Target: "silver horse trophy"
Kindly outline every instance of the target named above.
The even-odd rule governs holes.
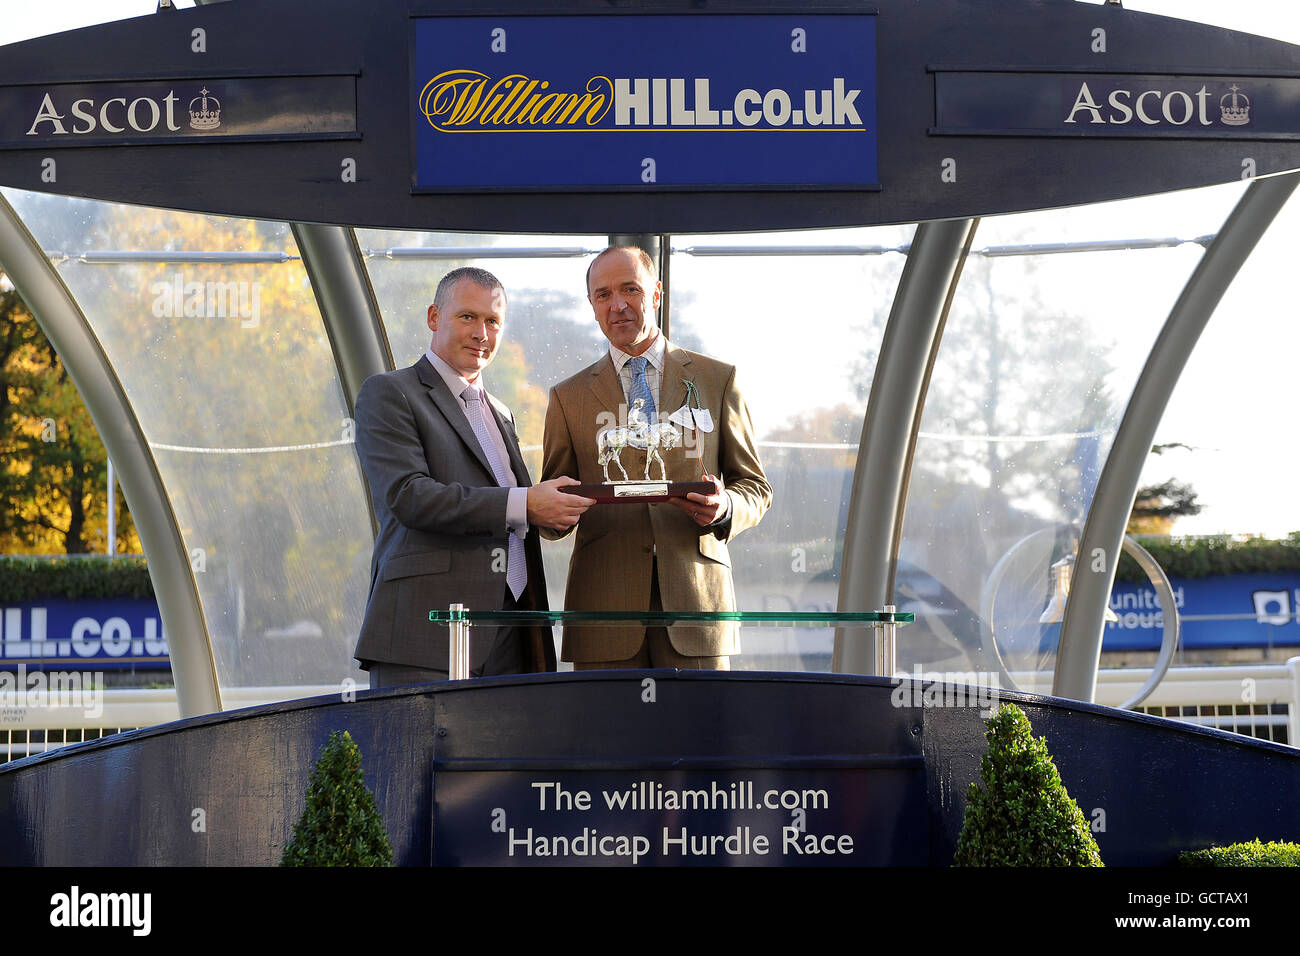
[[[660,482],[667,481],[665,463],[659,449],[672,449],[681,444],[680,431],[672,423],[653,423],[648,421],[643,410],[644,400],[637,398],[629,409],[626,426],[615,426],[602,429],[597,433],[598,461],[602,467],[606,481],[613,483],[609,473],[609,466],[612,461],[623,475],[624,482],[631,479],[621,462],[621,452],[628,446],[646,451],[645,481],[651,481],[650,471],[652,462],[658,461],[660,469]]]

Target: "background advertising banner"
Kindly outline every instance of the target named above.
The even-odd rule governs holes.
[[[876,40],[874,15],[670,16],[435,17],[414,20],[414,72],[412,94],[417,191],[484,189],[596,189],[800,187],[863,189],[877,186]]]
[[[1289,646],[1300,644],[1300,626],[1296,615],[1300,608],[1300,575],[1289,571],[1186,579],[1171,577],[1170,581],[1181,620],[1180,646],[1190,649]],[[1163,631],[1163,613],[1153,587],[1116,581],[1109,602],[1119,621],[1106,624],[1103,651],[1158,649]]]
[[[13,670],[22,665],[58,666],[83,664],[93,661],[97,669],[132,666],[170,669],[169,653],[156,600],[152,598],[104,598],[89,600],[49,599],[29,602],[18,602],[0,608],[0,670]]]

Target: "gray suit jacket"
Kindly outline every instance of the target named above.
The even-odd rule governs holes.
[[[356,400],[356,444],[379,527],[372,558],[369,598],[355,655],[363,664],[381,662],[441,670],[448,669],[448,629],[428,622],[428,612],[459,601],[472,610],[501,610],[505,593],[504,555],[508,546],[506,520],[508,489],[497,485],[490,466],[459,403],[427,358],[422,357],[414,366],[370,377],[363,385]],[[509,410],[492,398],[493,411],[509,452],[510,465],[521,488],[531,484]],[[537,528],[530,528],[525,541],[532,609],[546,610],[546,591]],[[489,654],[498,629],[476,626],[471,631],[471,667],[480,666]],[[555,670],[554,650],[548,629],[535,635],[536,669]]]

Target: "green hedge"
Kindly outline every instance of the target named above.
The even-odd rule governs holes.
[[[1212,847],[1200,850],[1181,852],[1178,858],[1179,865],[1189,867],[1300,867],[1300,844],[1279,842],[1262,843],[1257,839],[1249,842],[1238,843],[1223,847]]]
[[[1136,536],[1137,540],[1156,560],[1169,576],[1188,579],[1257,572],[1300,571],[1300,532],[1292,532],[1287,538],[1279,540],[1256,538],[1244,540],[1228,536],[1186,537]],[[1136,563],[1124,554],[1117,569],[1117,579],[1136,582],[1146,580]]]
[[[154,596],[144,557],[75,557],[43,558],[10,556],[0,558],[0,605],[49,598],[85,599],[106,598],[146,598]]]

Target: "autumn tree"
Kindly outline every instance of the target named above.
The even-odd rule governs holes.
[[[971,257],[965,264],[929,378],[909,484],[897,583],[898,595],[930,594],[921,605],[942,610],[922,615],[908,631],[910,648],[926,647],[924,662],[957,669],[993,668],[982,633],[992,627],[1004,655],[1037,648],[1052,556],[1069,548],[1071,531],[1084,520],[1104,460],[1106,440],[1119,411],[1111,385],[1110,342],[1099,340],[1091,323],[1076,313],[1069,297],[1043,278],[1047,267],[1034,256]],[[993,603],[987,585],[1003,558],[1030,535],[1045,528],[1056,528],[1056,538],[1021,551],[1013,566],[1006,566]],[[855,371],[860,400],[866,401],[877,352],[870,353]]]
[[[306,274],[287,225],[27,194],[18,206],[81,307],[126,394],[165,486],[197,584],[223,684],[333,681],[348,672],[364,599],[371,536],[346,404]],[[66,430],[79,435],[75,421]]]
[[[1127,534],[1170,534],[1177,517],[1198,515],[1205,507],[1198,501],[1198,494],[1191,485],[1171,477],[1162,481],[1142,486],[1137,489],[1134,503],[1126,529]],[[1191,451],[1197,450],[1182,443],[1173,442],[1153,445],[1151,455],[1159,456],[1176,449]]]
[[[1080,486],[1096,480],[1079,449],[1111,414],[1114,399],[1105,381],[1111,369],[1083,322],[1069,313],[1068,306],[1046,301],[1037,287],[1032,258],[971,259],[967,262],[928,387],[921,431],[932,437],[916,466],[940,472],[947,480],[999,490],[1003,497],[1067,521],[1081,519]],[[870,381],[870,375],[859,374],[859,381]],[[1052,441],[1042,440],[1044,436],[1062,436]]]
[[[106,551],[107,506],[107,456],[88,413],[61,360],[12,286],[0,275],[0,446],[5,454],[0,469],[0,553],[82,553]],[[123,500],[115,494],[118,509],[117,550],[138,554],[140,546]]]

